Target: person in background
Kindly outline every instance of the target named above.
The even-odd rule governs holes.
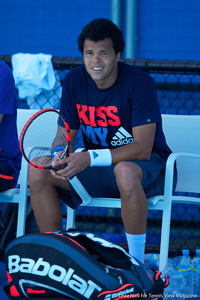
[[[69,123],[71,136],[70,155],[54,163],[55,170],[48,171],[29,168],[29,180],[32,204],[36,219],[41,232],[50,231],[56,231],[60,229],[62,216],[57,189],[58,187],[66,190],[70,188],[74,207],[81,203],[74,189],[70,187],[68,179],[76,175],[92,197],[121,197],[121,214],[127,238],[129,253],[142,262],[144,261],[144,256],[146,236],[146,225],[148,209],[147,198],[163,193],[166,161],[171,151],[166,143],[162,128],[162,123],[155,85],[152,78],[146,73],[136,67],[119,61],[125,46],[121,30],[109,19],[100,18],[93,20],[84,27],[78,39],[78,46],[84,60],[84,66],[76,67],[67,73],[64,81],[60,111]],[[74,141],[78,130],[81,130],[86,151],[78,152],[73,152]],[[63,167],[66,162],[67,166]]]
[[[19,172],[21,168],[21,154],[19,146],[16,121],[17,115],[17,107],[16,92],[14,80],[11,68],[4,62],[0,60],[0,192],[7,190],[16,186],[19,175]]]

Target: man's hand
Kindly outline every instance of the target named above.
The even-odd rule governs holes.
[[[79,152],[75,153],[72,153],[67,157],[62,158],[62,159],[52,163],[53,168],[57,170],[50,170],[51,174],[56,178],[64,180],[72,178],[73,176],[82,171],[90,165],[90,156],[88,152]]]

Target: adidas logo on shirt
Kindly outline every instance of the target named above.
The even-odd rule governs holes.
[[[112,139],[111,144],[113,146],[119,146],[129,144],[133,142],[134,142],[134,140],[133,136],[132,136],[122,127],[120,127]]]

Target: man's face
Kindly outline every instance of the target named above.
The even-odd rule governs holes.
[[[120,57],[120,52],[115,56],[112,40],[108,38],[103,40],[96,42],[86,39],[84,43],[83,56],[84,61],[86,69],[89,74],[95,82],[97,84],[98,88],[103,89],[108,88],[114,84],[117,78],[117,63]]]

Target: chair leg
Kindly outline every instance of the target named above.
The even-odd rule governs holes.
[[[66,228],[67,230],[71,228],[74,228],[75,230],[75,209],[73,209],[68,206],[67,207],[67,217]]]
[[[162,271],[163,271],[167,264],[168,258],[169,246],[170,232],[171,214],[171,205],[168,206],[170,207],[165,207],[165,209],[163,211],[162,225],[161,234],[160,253],[160,257],[159,270]]]
[[[17,226],[16,237],[17,237],[21,236],[25,234],[26,217],[26,212],[27,200],[23,201],[25,202],[19,201],[18,206],[18,211]]]

